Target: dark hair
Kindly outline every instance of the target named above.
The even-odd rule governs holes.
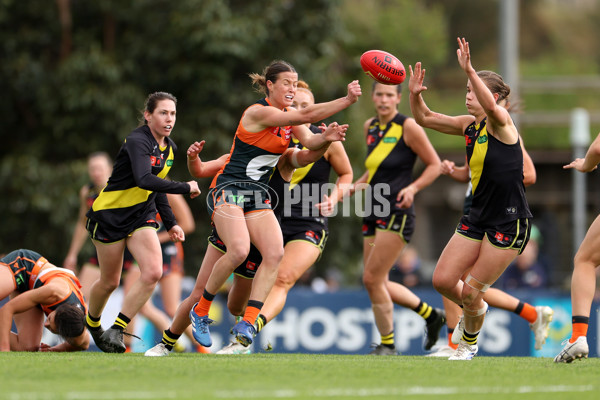
[[[505,83],[501,75],[495,72],[487,70],[477,71],[477,74],[479,77],[493,94],[498,94],[499,96],[497,102],[504,100],[509,101],[510,89],[509,85]]]
[[[273,60],[268,66],[264,68],[262,74],[254,73],[250,73],[249,75],[252,81],[252,85],[256,87],[257,92],[264,94],[268,96],[269,92],[267,86],[267,81],[276,82],[280,73],[285,72],[292,72],[296,73],[295,69],[290,63],[280,60]]]
[[[79,336],[84,332],[85,326],[85,316],[84,312],[80,307],[73,304],[62,304],[56,308],[54,320],[59,335],[64,338],[71,338]]]
[[[156,108],[159,101],[166,100],[172,100],[177,106],[177,100],[175,96],[169,93],[165,92],[154,92],[148,96],[145,102],[144,108],[141,113],[142,115],[140,121],[140,125],[146,125],[147,123],[144,117],[144,112],[146,111],[152,114]]]
[[[372,85],[372,92],[374,92],[376,87],[376,85],[380,84],[383,85],[390,86],[392,85],[388,85],[380,83],[376,81],[374,81]],[[402,90],[402,88],[401,84],[397,84],[399,85],[393,85],[396,86],[397,94],[401,94]]]

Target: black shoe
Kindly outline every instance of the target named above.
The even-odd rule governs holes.
[[[97,328],[93,328],[89,326],[86,321],[86,326],[92,337],[94,341],[94,342],[99,349],[104,352],[110,352],[105,342],[102,338],[102,336],[105,332],[103,328],[101,326]]]
[[[123,341],[123,335],[124,333],[122,329],[116,328],[111,327],[103,333],[100,337],[100,342],[102,342],[102,346],[97,341],[96,343],[100,349],[104,352],[111,353],[123,353],[126,351],[126,347]]]
[[[373,355],[383,355],[381,356],[390,355],[398,355],[398,352],[394,349],[382,344],[378,344],[380,345],[376,345],[374,349],[368,354]]]
[[[426,323],[426,336],[424,345],[424,349],[428,351],[435,345],[439,338],[440,332],[446,321],[445,314],[444,310],[435,308],[436,316],[431,322]]]

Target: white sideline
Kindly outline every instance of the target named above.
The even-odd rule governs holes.
[[[287,398],[304,396],[308,396],[312,398],[351,397],[356,398],[377,396],[420,395],[438,395],[443,396],[455,394],[520,394],[543,393],[561,393],[578,392],[576,393],[597,391],[599,388],[594,385],[575,386],[563,385],[558,385],[554,386],[520,386],[512,388],[503,386],[497,387],[474,387],[470,388],[458,387],[427,387],[417,386],[411,387],[355,389],[342,388],[310,391],[286,390],[244,391],[237,390],[233,391],[215,391],[214,394],[217,398]]]
[[[573,393],[592,392],[600,389],[594,385],[557,385],[553,386],[528,386],[506,387],[502,386],[492,387],[427,387],[417,386],[407,387],[358,389],[338,388],[310,391],[301,391],[288,389],[278,390],[244,391],[239,390],[231,391],[215,391],[214,396],[218,398],[289,398],[296,397],[327,398],[344,396],[350,398],[373,397],[371,396],[425,395],[429,396],[436,395],[442,396],[458,394],[520,394],[543,393]],[[0,400],[52,400],[65,399],[69,400],[104,399],[108,400],[115,399],[151,400],[156,399],[175,399],[181,397],[176,391],[162,392],[116,391],[97,392],[75,392],[59,393],[39,392],[5,393],[0,394]]]

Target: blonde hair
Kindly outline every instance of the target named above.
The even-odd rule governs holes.
[[[299,80],[297,86],[297,90],[302,90],[309,94],[312,99],[313,103],[315,102],[314,94],[313,94],[311,89],[308,83],[302,80]]]

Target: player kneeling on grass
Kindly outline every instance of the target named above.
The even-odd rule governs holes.
[[[0,259],[0,300],[10,295],[10,300],[0,308],[0,351],[77,351],[86,350],[89,346],[89,337],[85,329],[85,313],[87,309],[79,282],[71,270],[56,267],[39,254],[31,250],[21,249],[12,252]],[[51,347],[40,342],[44,327],[63,338],[65,342]],[[14,320],[18,333],[10,332]]]

